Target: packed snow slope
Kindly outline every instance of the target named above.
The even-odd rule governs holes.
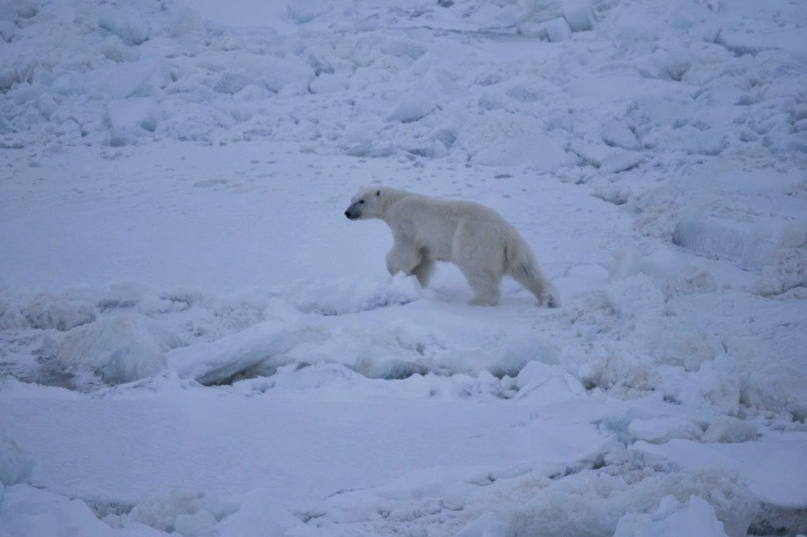
[[[196,1],[0,0],[0,536],[408,536],[511,537],[521,536],[794,535],[807,534],[807,3],[796,0],[475,0],[234,2]],[[367,184],[387,184],[445,198],[473,199],[503,213],[529,242],[560,295],[562,307],[546,310],[514,282],[505,280],[500,306],[470,307],[471,292],[457,268],[442,264],[429,290],[384,268],[391,235],[381,222],[350,222],[342,215],[354,191]]]

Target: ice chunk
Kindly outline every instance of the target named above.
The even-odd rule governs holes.
[[[462,530],[455,537],[504,537],[508,534],[506,524],[497,516],[492,513],[487,513],[479,517],[469,524]]]
[[[592,30],[594,26],[594,16],[590,2],[586,0],[564,0],[562,7],[562,15],[572,32],[579,32]]]
[[[312,93],[319,94],[325,94],[341,92],[347,89],[349,84],[349,79],[339,74],[321,73],[310,83],[309,87]]]
[[[259,79],[262,84],[273,92],[279,92],[283,90],[286,95],[304,94],[308,93],[308,84],[315,79],[315,73],[312,67],[301,61],[296,61],[277,58],[257,56],[244,56],[239,59],[249,73]]]
[[[542,124],[534,118],[525,116],[515,116],[502,110],[490,110],[485,113],[484,121],[465,126],[458,139],[458,144],[467,150],[473,162],[488,165],[524,165],[535,166],[545,171],[553,171],[560,167],[573,164],[573,160],[560,144],[548,136]]]
[[[109,526],[97,518],[86,503],[78,499],[72,499],[26,485],[18,485],[0,491],[0,535],[19,537],[39,537],[47,535],[91,535],[99,537],[112,537],[117,533]],[[141,534],[146,537],[159,535],[156,531],[152,531],[148,528],[143,528]]]
[[[518,375],[516,382],[519,389],[519,398],[527,399],[531,402],[542,405],[577,399],[585,396],[585,389],[578,379],[570,374],[564,372],[557,366],[552,366],[536,361],[532,361],[527,364]]]
[[[704,444],[688,440],[676,439],[666,444],[658,445],[639,442],[630,447],[631,451],[642,452],[648,461],[665,459],[715,483],[719,475],[732,476],[732,484],[719,490],[709,488],[697,493],[709,499],[726,525],[729,535],[745,535],[750,522],[758,512],[759,501],[782,507],[803,507],[805,503],[805,486],[807,475],[807,467],[803,464],[805,441],[802,437],[788,438],[770,433],[760,440],[740,443]]]
[[[734,357],[728,355],[722,355],[713,360],[703,362],[698,372],[690,378],[683,388],[679,396],[682,402],[697,408],[712,408],[724,414],[735,415],[739,412],[740,396],[740,382]]]
[[[199,537],[204,535],[208,535],[217,522],[214,516],[209,512],[205,510],[200,510],[192,514],[181,514],[177,516],[174,522],[174,530],[183,537]]]
[[[639,152],[623,149],[612,144],[592,144],[576,141],[571,144],[570,149],[576,153],[585,163],[593,166],[606,173],[618,173],[632,169],[640,165],[645,161],[645,157]],[[625,145],[631,145],[626,141],[620,141]]]
[[[165,352],[184,344],[179,338],[161,326],[139,315],[122,314],[102,318],[95,322],[74,329],[67,333],[58,346],[57,352],[59,363],[70,372],[86,371],[96,374],[109,384],[118,384],[132,381],[152,375],[164,369],[166,365]]]
[[[105,6],[100,9],[98,23],[101,28],[110,32],[120,37],[123,42],[130,45],[139,45],[149,39],[150,33],[149,23],[133,8],[128,6],[118,7],[113,7]]]
[[[688,419],[677,417],[656,417],[658,418],[640,419],[634,419],[630,424],[628,428],[628,432],[638,439],[653,443],[665,443],[674,438],[697,439],[701,437],[702,431],[697,425]]]
[[[0,20],[0,39],[6,42],[10,42],[19,32],[18,28],[10,21]]]
[[[435,105],[430,99],[421,97],[411,97],[400,103],[387,117],[387,121],[397,121],[403,123],[408,123],[418,121],[430,113],[434,109]]]
[[[554,345],[548,344],[536,337],[534,333],[528,332],[523,332],[510,335],[503,343],[498,353],[497,361],[487,369],[491,374],[499,378],[506,376],[514,378],[520,373],[529,362],[536,361],[553,366],[558,365],[560,351]]]
[[[41,293],[34,298],[23,311],[26,318],[32,327],[39,329],[54,329],[65,331],[95,321],[95,308],[90,304],[46,293]]]
[[[568,39],[572,33],[593,30],[594,16],[589,2],[585,0],[528,0],[520,3],[523,10],[518,27],[521,32],[527,35],[533,35],[554,42]]]
[[[8,437],[2,429],[0,429],[0,485],[10,486],[24,482],[30,474],[33,468],[33,458],[19,446],[12,438]],[[2,492],[0,492],[0,504],[2,504]]]
[[[754,366],[747,369],[744,373],[741,388],[741,393],[744,403],[750,407],[780,413],[789,413],[793,419],[800,421],[807,419],[807,377],[794,368],[783,366],[777,363],[769,364],[764,364],[757,360],[753,360]]]
[[[296,24],[300,25],[309,23],[322,16],[328,13],[331,7],[325,4],[308,0],[286,3],[287,11],[287,16],[289,20]]]
[[[156,129],[162,114],[159,105],[151,99],[145,98],[130,98],[111,101],[108,106],[109,117],[112,128],[112,133],[110,143],[114,146],[124,145],[135,142],[139,137],[153,133]]]
[[[347,314],[410,303],[418,299],[420,295],[417,282],[412,278],[408,278],[401,274],[391,279],[357,278],[345,278],[338,280],[322,281],[302,280],[284,290],[284,294],[293,306],[306,313],[313,313],[328,316]]]
[[[614,537],[672,537],[688,535],[703,537],[726,537],[726,533],[722,523],[717,519],[714,509],[706,500],[696,496],[691,496],[686,506],[680,506],[673,496],[664,497],[655,512],[648,514],[627,514],[621,518],[614,533]]]
[[[777,295],[797,287],[807,287],[807,223],[802,222],[790,224],[784,231],[780,241],[769,261],[762,269],[757,285],[757,291],[763,295]]]
[[[547,39],[551,42],[558,42],[566,40],[570,38],[572,32],[565,18],[560,17],[558,18],[552,19],[544,23],[544,29]]]
[[[288,510],[278,505],[275,489],[259,488],[246,494],[237,511],[223,520],[217,528],[219,535],[274,535],[278,536],[290,534],[288,530],[301,527],[303,523]]]
[[[756,425],[730,416],[719,416],[712,422],[702,436],[702,441],[710,443],[730,443],[751,441],[757,438],[758,434]]]
[[[636,134],[624,123],[615,121],[607,124],[603,127],[602,136],[603,141],[608,145],[614,147],[618,147],[629,150],[637,150],[641,148],[641,145],[636,137]]]
[[[705,216],[697,211],[688,211],[680,216],[673,233],[674,244],[711,258],[723,259],[735,262],[743,269],[759,269],[765,264],[775,250],[775,233],[765,225]]]
[[[184,377],[193,377],[204,385],[227,384],[243,378],[262,375],[270,375],[277,371],[277,367],[287,364],[291,361],[286,355],[289,350],[301,345],[315,345],[328,339],[327,331],[311,327],[299,328],[272,320],[252,326],[233,335],[222,338],[208,344],[197,344],[189,347],[173,350],[169,356],[172,369],[176,369]]]
[[[649,314],[655,314],[660,315],[663,310],[665,302],[664,294],[651,277],[644,274],[638,274],[612,282],[606,290],[609,303],[616,314],[622,318],[629,318],[645,317]]]

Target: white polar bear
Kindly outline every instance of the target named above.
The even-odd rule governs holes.
[[[471,304],[492,305],[498,304],[500,281],[504,274],[509,275],[535,295],[540,304],[555,307],[558,303],[555,292],[542,273],[529,246],[512,225],[496,212],[475,202],[442,200],[389,187],[369,187],[359,191],[353,198],[344,215],[351,220],[380,218],[391,228],[394,243],[386,258],[387,267],[391,275],[401,272],[415,276],[424,288],[428,283],[437,261],[451,261],[459,267],[474,292]]]

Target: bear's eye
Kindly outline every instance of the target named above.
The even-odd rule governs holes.
[[[360,204],[364,204],[365,202],[363,199],[361,201],[360,199],[358,203]]]

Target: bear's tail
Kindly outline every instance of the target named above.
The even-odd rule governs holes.
[[[534,295],[540,304],[552,308],[559,306],[558,295],[552,286],[544,276],[531,250],[525,241],[521,240],[520,244],[506,245],[505,250],[507,272],[510,276]]]

